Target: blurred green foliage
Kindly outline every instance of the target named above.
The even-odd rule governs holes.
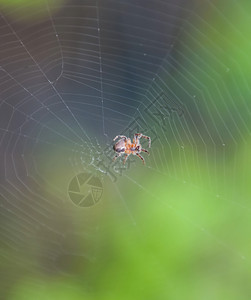
[[[166,176],[152,172],[144,176],[145,172],[143,168],[139,168],[137,175],[137,182],[141,177],[142,187],[131,184],[136,170],[130,170],[128,177],[122,179],[119,187],[122,192],[126,191],[126,201],[136,222],[135,226],[126,210],[121,211],[121,206],[116,208],[116,204],[119,200],[112,184],[109,192],[98,206],[101,211],[99,223],[100,228],[95,237],[95,261],[72,259],[69,273],[47,274],[37,273],[36,268],[29,267],[12,289],[10,300],[20,300],[85,299],[89,300],[136,299],[226,299],[230,300],[241,299],[249,299],[251,274],[248,257],[251,250],[251,246],[249,238],[251,234],[250,219],[250,211],[245,209],[237,199],[218,197],[210,193],[210,189],[206,180],[201,188]],[[251,157],[250,153],[240,151],[237,156],[239,172],[243,172]],[[242,195],[250,195],[250,184],[243,185],[235,187],[229,186],[229,195],[242,191]],[[204,172],[208,172],[201,161],[202,178]],[[247,184],[251,179],[250,168],[247,174]],[[82,248],[84,253],[86,245],[83,241]],[[83,230],[80,225],[76,230]]]
[[[144,169],[139,163],[128,171],[116,184],[124,197],[126,204],[122,202],[113,184],[106,180],[103,200],[96,206],[85,211],[67,205],[57,214],[60,215],[65,208],[72,231],[88,233],[83,219],[88,219],[88,223],[98,224],[99,230],[91,236],[91,241],[87,245],[81,238],[74,240],[84,258],[72,255],[69,260],[69,264],[60,271],[49,273],[41,271],[43,264],[39,255],[42,245],[37,244],[36,239],[24,241],[26,245],[23,251],[9,250],[7,246],[1,248],[2,259],[0,260],[2,287],[9,300],[53,300],[58,299],[85,300],[148,300],[179,299],[196,300],[226,299],[231,300],[251,300],[250,240],[251,232],[250,220],[251,170],[251,140],[248,130],[251,124],[250,118],[244,120],[242,116],[246,110],[244,103],[251,92],[247,82],[250,75],[250,41],[242,37],[250,35],[250,15],[244,12],[236,11],[226,5],[224,11],[231,24],[223,23],[223,17],[208,11],[208,20],[217,30],[209,29],[201,20],[191,29],[192,35],[187,37],[191,46],[190,50],[180,47],[185,55],[184,61],[180,56],[181,65],[191,73],[200,84],[199,88],[203,90],[210,101],[201,102],[201,106],[206,103],[208,111],[212,113],[214,124],[210,122],[210,116],[204,117],[212,134],[217,129],[221,132],[225,132],[233,151],[228,150],[224,168],[220,165],[215,171],[215,161],[208,155],[208,162],[201,155],[195,169],[192,150],[185,145],[187,165],[190,172],[191,182],[183,182],[183,168],[177,164],[175,171],[176,176],[172,177],[174,170],[170,170],[170,176],[160,174],[150,169]],[[0,1],[6,10],[18,4],[29,6],[29,12],[36,10],[45,1]],[[222,99],[229,99],[239,113],[234,120],[239,124],[237,128],[229,117],[228,108]],[[60,177],[55,175],[66,173],[66,166],[57,166],[54,160],[54,172],[48,180],[57,185]],[[231,132],[235,135],[240,127],[243,135],[237,142],[238,148],[231,137]],[[175,78],[182,84],[184,80],[183,74]],[[217,73],[219,81],[216,86],[214,80]],[[192,184],[200,178],[200,186]],[[223,50],[219,51],[218,47],[227,49],[227,56]],[[234,178],[232,173],[233,165],[235,169]],[[219,61],[215,61],[212,57],[217,57]],[[200,33],[195,29],[201,28]],[[217,195],[214,191],[221,191]],[[44,187],[49,190],[49,186]]]
[[[50,5],[50,10],[51,12],[55,12],[55,8],[57,7],[59,8],[64,4],[65,0],[58,0],[48,1],[48,2],[44,0],[0,0],[0,10],[9,15],[12,19],[17,20],[24,22],[29,22],[33,20],[37,20],[45,18],[48,18],[48,11],[46,7],[46,3],[48,5],[53,4],[53,9]]]

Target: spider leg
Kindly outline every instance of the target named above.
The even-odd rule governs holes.
[[[123,135],[118,135],[112,140],[114,141],[119,138],[125,138],[126,140],[127,137]]]
[[[150,154],[148,150],[147,152],[147,150],[142,148],[141,151],[146,152],[149,156]]]
[[[135,133],[134,136],[134,142],[137,143],[138,141],[142,136],[142,134],[140,133]]]
[[[148,140],[148,145],[150,149],[151,145],[151,138],[142,134],[143,133],[135,133],[134,136],[135,140],[139,140],[140,138],[144,138]]]
[[[117,154],[116,154],[113,159],[114,162],[119,156],[120,158],[121,154],[121,153]]]
[[[129,155],[130,154],[126,154],[125,158],[124,159],[123,164],[125,164],[127,159]]]
[[[150,149],[151,146],[151,138],[147,136],[142,135],[141,137],[147,139],[148,141],[148,145]]]
[[[143,162],[143,164],[145,164],[145,160],[144,159],[140,154],[136,153],[136,154]]]

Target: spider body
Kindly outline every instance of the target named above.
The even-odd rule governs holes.
[[[125,158],[123,163],[125,164],[126,161],[129,155],[137,155],[143,162],[143,164],[145,164],[145,160],[144,159],[140,154],[142,152],[146,152],[148,155],[149,153],[147,150],[143,149],[140,143],[140,138],[144,138],[148,140],[149,145],[148,143],[149,149],[151,145],[151,138],[140,133],[135,133],[134,135],[133,142],[131,142],[131,139],[123,135],[119,135],[114,138],[113,141],[118,140],[116,139],[121,138],[114,144],[113,148],[116,153],[115,157],[113,159],[114,162],[120,155],[125,154]]]

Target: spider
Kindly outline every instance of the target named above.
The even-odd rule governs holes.
[[[113,162],[114,161],[124,153],[126,154],[126,155],[123,162],[125,164],[127,159],[130,154],[136,155],[143,161],[143,165],[145,162],[144,158],[138,153],[145,152],[148,154],[150,153],[146,150],[141,147],[140,142],[140,138],[144,138],[148,140],[148,145],[150,149],[151,145],[151,138],[142,134],[143,133],[134,133],[133,143],[132,144],[131,139],[123,135],[119,135],[114,138],[113,141],[117,140],[119,138],[121,139],[117,142],[116,142],[113,148],[116,153],[115,157],[113,158]]]

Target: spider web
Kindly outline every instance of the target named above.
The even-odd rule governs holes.
[[[92,261],[95,257],[92,246],[84,250],[71,242],[77,238],[91,242],[99,226],[99,219],[107,202],[118,214],[125,215],[136,230],[138,222],[135,210],[135,198],[128,195],[128,185],[133,193],[142,193],[147,199],[165,207],[180,218],[180,222],[200,232],[204,237],[233,255],[238,260],[250,260],[246,251],[205,227],[199,213],[195,217],[183,210],[184,203],[175,203],[175,199],[166,199],[157,194],[149,187],[147,178],[156,179],[156,186],[173,185],[182,190],[191,187],[207,194],[220,210],[232,208],[241,216],[250,209],[245,193],[245,181],[248,171],[240,171],[240,152],[248,153],[250,138],[250,34],[241,22],[248,19],[248,4],[243,1],[145,1],[61,1],[45,1],[37,7],[25,2],[22,7],[5,5],[1,11],[0,26],[1,33],[0,60],[0,138],[1,166],[0,170],[1,198],[1,224],[0,239],[3,246],[1,251],[2,257],[26,268],[38,268],[45,272],[64,272],[59,260],[67,256]],[[103,183],[103,197],[91,211],[74,206],[69,198],[67,188],[73,177],[86,172],[98,177]],[[136,157],[130,156],[125,166],[120,159],[113,163],[112,139],[120,133],[132,138],[135,132],[140,132],[152,138],[151,156],[144,155],[146,166]],[[29,262],[25,253],[35,255],[37,244],[42,245],[39,251],[39,263]],[[10,286],[16,278],[12,273],[2,285]],[[101,196],[100,187],[93,190],[96,198],[97,190]],[[147,148],[147,141],[142,141],[142,145]],[[11,258],[5,253],[11,249]],[[236,20],[231,11],[236,11]],[[138,204],[144,206],[143,200]]]

